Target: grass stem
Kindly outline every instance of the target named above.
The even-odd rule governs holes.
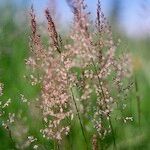
[[[77,113],[77,114],[79,121],[82,133],[86,144],[87,150],[88,150],[88,144],[84,130],[84,129],[81,119],[79,110],[74,96],[72,89],[71,90],[72,96],[73,102],[74,102]]]
[[[141,105],[140,100],[141,102],[139,94],[139,90],[137,78],[135,75],[135,88],[136,94],[137,106],[138,120],[139,127],[141,123]]]
[[[92,63],[94,67],[98,80],[100,89],[101,89],[102,93],[102,97],[105,99],[106,99],[105,96],[102,85],[101,86],[101,81],[98,75],[98,72],[95,64],[93,59],[92,58]],[[114,130],[112,125],[111,118],[109,115],[109,122],[111,130],[112,135],[113,137],[114,149],[117,149],[116,143]]]
[[[16,145],[13,139],[11,131],[8,125],[6,128],[8,132],[8,134],[12,143],[14,150],[18,150],[16,147]]]

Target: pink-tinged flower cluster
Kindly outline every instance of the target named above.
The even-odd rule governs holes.
[[[51,15],[48,9],[45,12],[48,23],[48,31],[50,39],[50,46],[48,49],[44,49],[41,42],[40,37],[37,32],[35,16],[33,8],[31,12],[31,26],[32,32],[30,45],[31,45],[32,56],[27,61],[27,65],[30,66],[32,73],[30,76],[32,85],[39,84],[41,85],[41,101],[40,101],[44,123],[44,127],[41,131],[44,137],[54,139],[60,141],[63,137],[69,133],[70,129],[69,123],[75,114],[74,107],[76,109],[81,126],[82,127],[80,115],[82,115],[86,118],[91,110],[92,112],[92,121],[100,137],[104,137],[108,133],[113,131],[111,120],[114,111],[120,109],[118,103],[122,103],[122,95],[124,95],[125,88],[129,89],[130,86],[124,87],[125,78],[130,76],[131,69],[129,69],[130,63],[130,59],[129,54],[117,57],[116,53],[117,45],[113,40],[112,33],[105,17],[101,9],[100,1],[98,0],[97,15],[96,23],[95,27],[90,28],[89,14],[85,10],[87,6],[85,5],[83,0],[75,0],[73,1],[68,1],[69,5],[73,11],[74,15],[74,22],[71,29],[71,33],[68,38],[69,42],[63,45],[63,41],[57,31]],[[71,92],[72,88],[76,91],[75,95]],[[127,120],[131,120],[129,116]],[[77,104],[75,101],[78,99]],[[92,29],[92,28],[94,28],[94,33]],[[95,98],[93,100],[93,94]]]
[[[43,78],[42,87],[42,96],[41,94],[42,101],[42,105],[43,115],[46,126],[46,128],[42,131],[44,135],[44,136],[51,137],[58,140],[61,140],[63,135],[67,135],[70,129],[68,125],[65,126],[64,123],[65,124],[64,120],[66,120],[66,121],[71,119],[70,117],[72,113],[72,111],[70,107],[71,103],[71,98],[69,92],[68,73],[67,75],[66,69],[63,64],[63,63],[60,58],[56,58],[52,60],[51,61],[47,69]]]
[[[40,102],[43,115],[44,126],[41,130],[43,137],[54,139],[60,141],[64,135],[67,135],[70,129],[68,124],[65,122],[70,121],[70,120],[73,115],[72,116],[72,111],[70,106],[71,104],[71,98],[69,89],[71,78],[71,76],[69,79],[68,71],[70,68],[70,61],[68,57],[67,59],[68,54],[66,55],[65,53],[61,52],[61,48],[59,46],[58,35],[55,28],[55,25],[48,9],[45,11],[46,17],[48,21],[48,34],[49,32],[51,42],[50,43],[50,47],[48,50],[43,48],[40,38],[40,36],[37,36],[36,22],[34,12],[32,7],[31,16],[31,27],[32,31],[31,40],[31,47],[32,57],[30,57],[27,61],[26,59],[26,63],[31,69],[32,73],[30,76],[30,80],[32,85],[40,84],[41,86],[41,94],[40,98],[41,100]]]

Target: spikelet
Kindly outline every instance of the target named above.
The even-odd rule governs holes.
[[[70,128],[67,122],[71,120],[75,113],[72,101],[71,89],[74,88],[78,91],[78,101],[77,107],[79,107],[79,113],[86,118],[90,116],[87,115],[92,111],[92,122],[100,137],[104,138],[106,134],[113,132],[111,120],[113,113],[118,107],[118,103],[122,103],[120,94],[124,96],[124,90],[123,83],[130,75],[131,69],[128,68],[130,61],[129,55],[124,55],[117,58],[116,51],[117,45],[113,40],[112,32],[104,14],[102,11],[100,1],[98,0],[96,24],[93,33],[90,29],[89,13],[86,12],[86,5],[84,4],[84,0],[74,0],[70,1],[67,1],[74,15],[74,20],[70,36],[69,34],[70,43],[65,45],[62,51],[62,42],[56,29],[56,27],[49,10],[47,8],[45,12],[48,24],[48,32],[50,39],[50,49],[46,51],[43,47],[40,38],[37,33],[36,23],[33,8],[31,10],[31,28],[32,32],[31,39],[32,50],[33,56],[27,62],[30,66],[34,68],[33,71],[37,71],[40,70],[40,79],[36,79],[34,75],[31,76],[34,81],[41,83],[41,108],[43,113],[44,127],[41,131],[44,137],[60,141],[69,133]],[[91,101],[93,94],[95,98],[94,102]],[[129,116],[126,117],[130,121]]]

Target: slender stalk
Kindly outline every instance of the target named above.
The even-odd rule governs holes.
[[[75,105],[75,106],[77,113],[77,114],[79,121],[82,133],[87,147],[87,150],[88,150],[88,144],[84,130],[84,129],[81,119],[79,110],[76,102],[74,96],[72,89],[71,90],[72,98]]]
[[[60,150],[59,142],[56,140],[54,142],[54,150]]]
[[[6,128],[8,132],[8,134],[13,145],[13,148],[16,150],[18,150],[15,145],[15,143],[13,139],[11,131],[8,125]]]
[[[71,134],[69,134],[68,135],[68,140],[70,141],[68,141],[70,145],[70,149],[72,150],[73,144],[71,137]],[[71,128],[72,125],[69,117],[67,117],[67,122]],[[71,133],[71,129],[72,130],[70,127],[70,133]]]
[[[94,67],[98,80],[100,88],[101,89],[103,98],[105,99],[105,95],[102,87],[100,79],[98,75],[97,69],[93,59],[92,58],[92,63]],[[114,130],[112,124],[111,119],[110,115],[108,121],[109,119],[109,123],[111,128],[111,132],[113,137],[114,149],[117,149],[116,143]]]
[[[141,104],[140,103],[141,99],[140,101],[139,91],[138,82],[136,76],[135,77],[135,88],[136,94],[137,106],[138,120],[139,127],[141,123]]]
[[[56,148],[56,141],[54,141],[54,150],[58,150]]]
[[[99,150],[98,143],[98,137],[95,133],[93,136],[92,143],[92,150]]]
[[[60,150],[59,141],[57,144],[57,150]]]
[[[117,149],[116,142],[115,135],[113,127],[110,116],[109,118],[109,122],[111,130],[111,131],[113,138],[114,149],[116,150]]]

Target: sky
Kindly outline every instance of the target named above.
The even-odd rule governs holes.
[[[145,36],[147,33],[149,36],[150,32],[150,0],[120,0],[121,2],[121,10],[119,14],[119,25],[121,29],[122,30],[129,36],[137,37],[138,36]],[[60,17],[60,19],[62,22],[66,22],[67,25],[70,20],[71,20],[71,14],[70,10],[65,1],[66,0],[56,0],[57,4],[57,8],[59,12],[58,14]],[[49,2],[48,1],[50,0],[30,0],[31,3],[33,3],[39,13],[39,14],[43,14],[43,9],[44,9],[48,6]],[[102,0],[102,8],[106,16],[110,16],[109,15],[111,12],[114,0]],[[97,0],[86,0],[87,5],[88,3],[88,8],[91,13],[91,14],[95,15],[96,11]],[[62,17],[62,21],[61,19]]]
[[[121,30],[125,32],[127,35],[135,37],[141,36],[150,35],[150,0],[117,0],[121,2],[121,9],[119,13],[119,23],[118,23]],[[65,0],[55,0],[57,3],[57,12],[58,10],[57,18],[60,22],[63,27],[64,24],[64,26],[71,22],[72,13],[67,5]],[[49,5],[50,7],[50,0],[15,0],[17,5],[21,5],[24,3],[28,3],[28,4],[30,7],[32,3],[33,4],[38,16],[38,19],[39,17],[41,21],[44,17],[44,11]],[[109,16],[111,13],[112,8],[113,4],[116,0],[101,0],[102,2],[102,8],[106,16],[110,17]],[[96,10],[97,0],[85,0],[88,5],[88,9],[91,13],[94,17],[96,13]],[[0,0],[0,2],[3,2],[10,1],[12,0]],[[24,1],[23,2],[23,3],[20,2]]]
[[[65,19],[70,19],[71,15],[71,13],[69,7],[67,5],[65,0],[55,0],[57,4],[57,8],[59,12],[60,14],[61,12],[61,14],[65,21]],[[30,0],[30,3],[33,3],[37,10],[38,11],[42,13],[43,9],[44,9],[49,5],[50,7],[50,5],[49,1],[51,0]],[[86,0],[87,5],[88,3],[88,8],[92,13],[92,15],[95,10],[96,10],[97,0]],[[106,12],[108,15],[108,11],[111,9],[109,9],[111,6],[111,1],[113,0],[103,0],[103,4],[102,5],[105,10],[105,14]]]
[[[140,37],[150,35],[150,0],[124,0],[122,12],[120,16],[120,23],[123,28],[129,36],[137,37],[140,36]]]

